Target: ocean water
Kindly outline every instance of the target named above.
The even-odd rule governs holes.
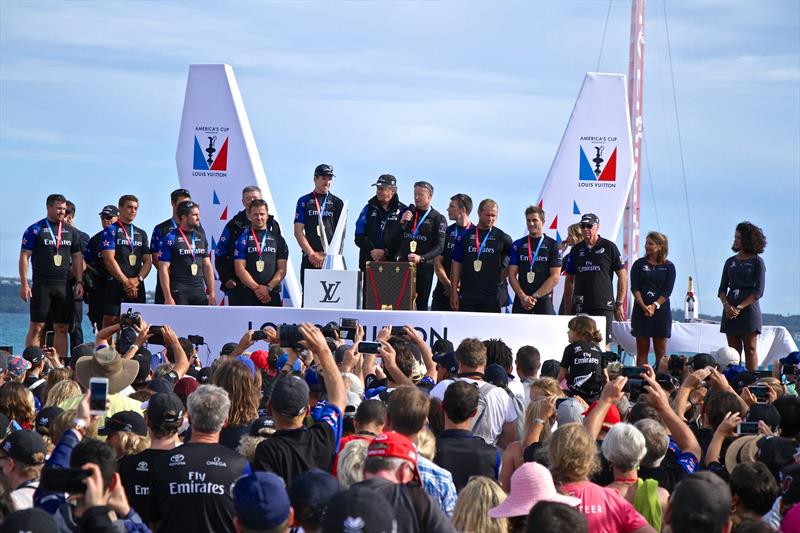
[[[27,332],[30,319],[28,313],[0,313],[0,346],[12,346],[15,353],[21,352],[24,347],[24,343]],[[94,336],[92,326],[85,315],[82,326],[85,341],[94,341]]]

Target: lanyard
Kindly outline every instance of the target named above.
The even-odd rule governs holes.
[[[529,270],[533,272],[535,262],[538,256],[540,248],[543,242],[544,235],[541,236],[538,244],[534,253],[531,253],[531,239],[529,234],[527,238],[528,246],[528,254],[530,266]]]
[[[175,220],[171,218],[170,221],[171,225],[172,223],[172,228],[175,229],[179,226],[178,225]]]
[[[264,230],[264,234],[261,241],[260,246],[255,232],[255,231],[251,226],[251,231],[253,239],[255,243],[259,259],[263,258],[262,257],[263,250],[266,246],[266,243],[268,235],[268,230],[266,229]]]
[[[456,223],[454,228],[453,235],[453,240],[455,240],[458,236],[459,232],[459,228],[457,224]],[[471,221],[470,223],[469,223],[465,226],[463,230],[467,230],[471,229],[472,225]]]
[[[476,248],[478,249],[477,254],[477,258],[479,259],[482,252],[489,237],[493,230],[493,227],[489,230],[483,239],[483,241],[479,243],[479,235],[478,228],[476,225],[475,230],[475,236]]]
[[[132,238],[134,235],[134,227],[132,223],[128,226],[130,226],[130,234],[129,236],[126,230],[125,231],[124,225],[122,222],[118,222],[120,227],[128,240],[132,253],[134,249],[134,244]]]
[[[58,254],[59,249],[61,244],[61,240],[62,222],[59,222],[58,235],[55,235],[49,222],[49,220],[45,219],[45,222],[52,236],[55,240],[56,253]]]
[[[194,229],[192,232],[192,237],[191,244],[189,244],[189,241],[186,236],[182,229],[183,228],[178,227],[178,229],[180,233],[189,247],[190,252],[194,263],[196,261],[194,247],[195,240]]]
[[[318,213],[321,218],[323,216],[323,212],[326,206],[328,200],[329,194],[327,192],[324,200],[321,207],[319,202],[319,200],[318,202],[316,191],[312,192],[312,193],[318,212]]]
[[[432,209],[430,206],[423,216],[422,219],[418,220],[419,213],[415,208],[415,220],[414,225],[412,231],[412,238],[416,237],[417,234],[422,224],[428,216]]]

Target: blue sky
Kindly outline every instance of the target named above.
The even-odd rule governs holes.
[[[234,67],[281,220],[288,227],[296,198],[310,190],[312,169],[322,161],[335,166],[334,191],[356,210],[373,194],[369,184],[384,171],[399,176],[401,199],[409,200],[413,181],[426,178],[438,188],[433,204],[442,211],[454,192],[467,192],[476,200],[492,196],[501,205],[498,226],[515,236],[524,234],[523,207],[536,200],[557,148],[585,72],[596,68],[608,2],[326,2],[263,3],[251,2],[5,2],[0,9],[0,275],[16,276],[19,242],[24,227],[43,216],[45,195],[58,190],[78,204],[77,225],[91,234],[98,230],[97,211],[126,192],[141,198],[139,224],[149,229],[169,215],[168,192],[178,185],[174,159],[188,64],[226,62]],[[698,271],[694,272],[682,182],[662,1],[648,3],[645,62],[645,137],[651,175],[643,174],[642,230],[660,229],[671,238],[671,258],[679,269],[674,304],[680,306],[688,274],[699,279],[701,312],[719,312],[715,295],[723,260],[729,256],[734,224],[746,218],[763,227],[767,235],[767,288],[761,307],[768,312],[800,314],[800,22],[799,2],[666,2]],[[627,73],[630,3],[613,2],[599,71]],[[350,241],[346,251],[349,264],[356,264],[356,249]],[[290,242],[296,265],[300,250]]]

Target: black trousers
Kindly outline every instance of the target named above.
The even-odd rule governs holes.
[[[434,275],[434,265],[431,263],[419,263],[416,267],[416,310],[428,310],[428,303],[431,293]]]
[[[257,306],[280,307],[282,306],[282,302],[279,288],[270,292],[271,299],[269,303],[265,304],[259,300],[253,291],[242,285],[239,285],[229,293],[229,299],[230,305],[243,306]],[[230,297],[234,292],[236,304],[232,303],[234,299]]]
[[[530,310],[524,309],[518,297],[515,296],[512,308],[512,314],[525,314],[548,315],[555,315],[552,298],[552,294],[545,297],[538,299],[536,305]]]
[[[488,298],[490,299],[482,300],[462,299],[460,303],[460,311],[467,312],[496,313],[500,312],[499,302],[498,302],[497,298]]]

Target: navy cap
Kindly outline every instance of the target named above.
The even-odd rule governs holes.
[[[455,351],[450,351],[445,353],[441,353],[433,357],[434,362],[442,366],[449,372],[454,373],[458,371],[458,362],[456,358]]]
[[[293,375],[286,375],[277,379],[274,385],[270,398],[270,404],[273,411],[279,414],[290,417],[298,416],[305,413],[309,402],[309,388],[305,380]]]
[[[104,206],[99,214],[101,216],[110,217],[119,216],[119,211],[117,206],[111,205]]]
[[[296,511],[303,506],[313,509],[309,516],[303,517],[318,524],[328,503],[340,490],[339,480],[331,474],[319,469],[312,469],[301,474],[294,479],[288,489],[289,498],[292,506]]]
[[[252,422],[250,426],[249,436],[254,437],[266,437],[276,432],[273,418],[270,416],[262,416]]]
[[[0,446],[0,452],[16,461],[29,465],[39,465],[44,463],[46,451],[45,445],[41,435],[35,431],[27,430],[19,430],[11,433],[5,438]]]
[[[37,346],[28,346],[22,353],[22,357],[31,363],[32,366],[36,366],[44,359],[44,355],[41,347]]]
[[[363,533],[393,533],[396,529],[394,508],[381,493],[356,483],[348,489],[337,494],[329,501],[322,523],[322,533],[339,533],[343,531]]]
[[[763,437],[757,441],[757,445],[758,451],[756,457],[757,460],[765,464],[772,473],[777,477],[783,468],[794,463],[794,457],[796,449],[796,444],[793,440],[786,438],[775,436],[773,437]]]
[[[232,493],[236,514],[242,525],[251,530],[271,530],[287,521],[290,513],[290,503],[283,479],[270,472],[259,471],[240,478],[233,487]]]
[[[168,379],[164,377],[160,377],[147,382],[146,388],[155,392],[158,393],[173,392],[174,384]]]
[[[57,406],[47,406],[40,410],[35,419],[35,425],[36,431],[43,435],[49,435],[49,428],[55,418],[65,411]]]
[[[579,224],[590,224],[595,225],[600,223],[599,219],[596,214],[592,213],[587,213],[582,215]]]
[[[388,174],[384,174],[379,176],[376,182],[371,185],[376,186],[381,186],[379,185],[387,186],[396,187],[396,179],[394,175]]]
[[[487,382],[499,387],[507,387],[509,379],[508,374],[502,366],[496,363],[492,363],[485,368],[484,373],[484,380]]]
[[[197,381],[201,384],[208,384],[210,380],[211,374],[211,367],[202,367],[196,377]]]
[[[227,342],[229,343],[225,343],[220,351],[220,356],[226,356],[231,354],[238,345],[237,343],[233,342]]]
[[[177,428],[183,421],[184,409],[183,403],[178,395],[172,392],[156,393],[149,399],[146,413],[148,418],[152,424],[159,427],[168,426],[173,426]]]
[[[119,432],[124,432],[136,434],[142,436],[147,436],[148,432],[145,421],[141,414],[134,411],[120,411],[106,418],[104,426],[98,428],[98,434],[102,436],[106,436],[112,433]]]
[[[715,358],[709,354],[705,353],[699,353],[692,357],[691,362],[692,369],[695,371],[708,367],[717,369],[717,362]]]
[[[0,528],[0,532],[5,533],[16,533],[20,532],[41,533],[57,532],[59,528],[54,516],[38,508],[29,508],[13,512],[6,516]]]
[[[333,172],[333,166],[326,164],[321,164],[316,167],[314,172],[315,176],[335,176]]]
[[[800,351],[794,351],[790,353],[785,357],[780,359],[780,363],[784,365],[796,365],[800,364]]]

